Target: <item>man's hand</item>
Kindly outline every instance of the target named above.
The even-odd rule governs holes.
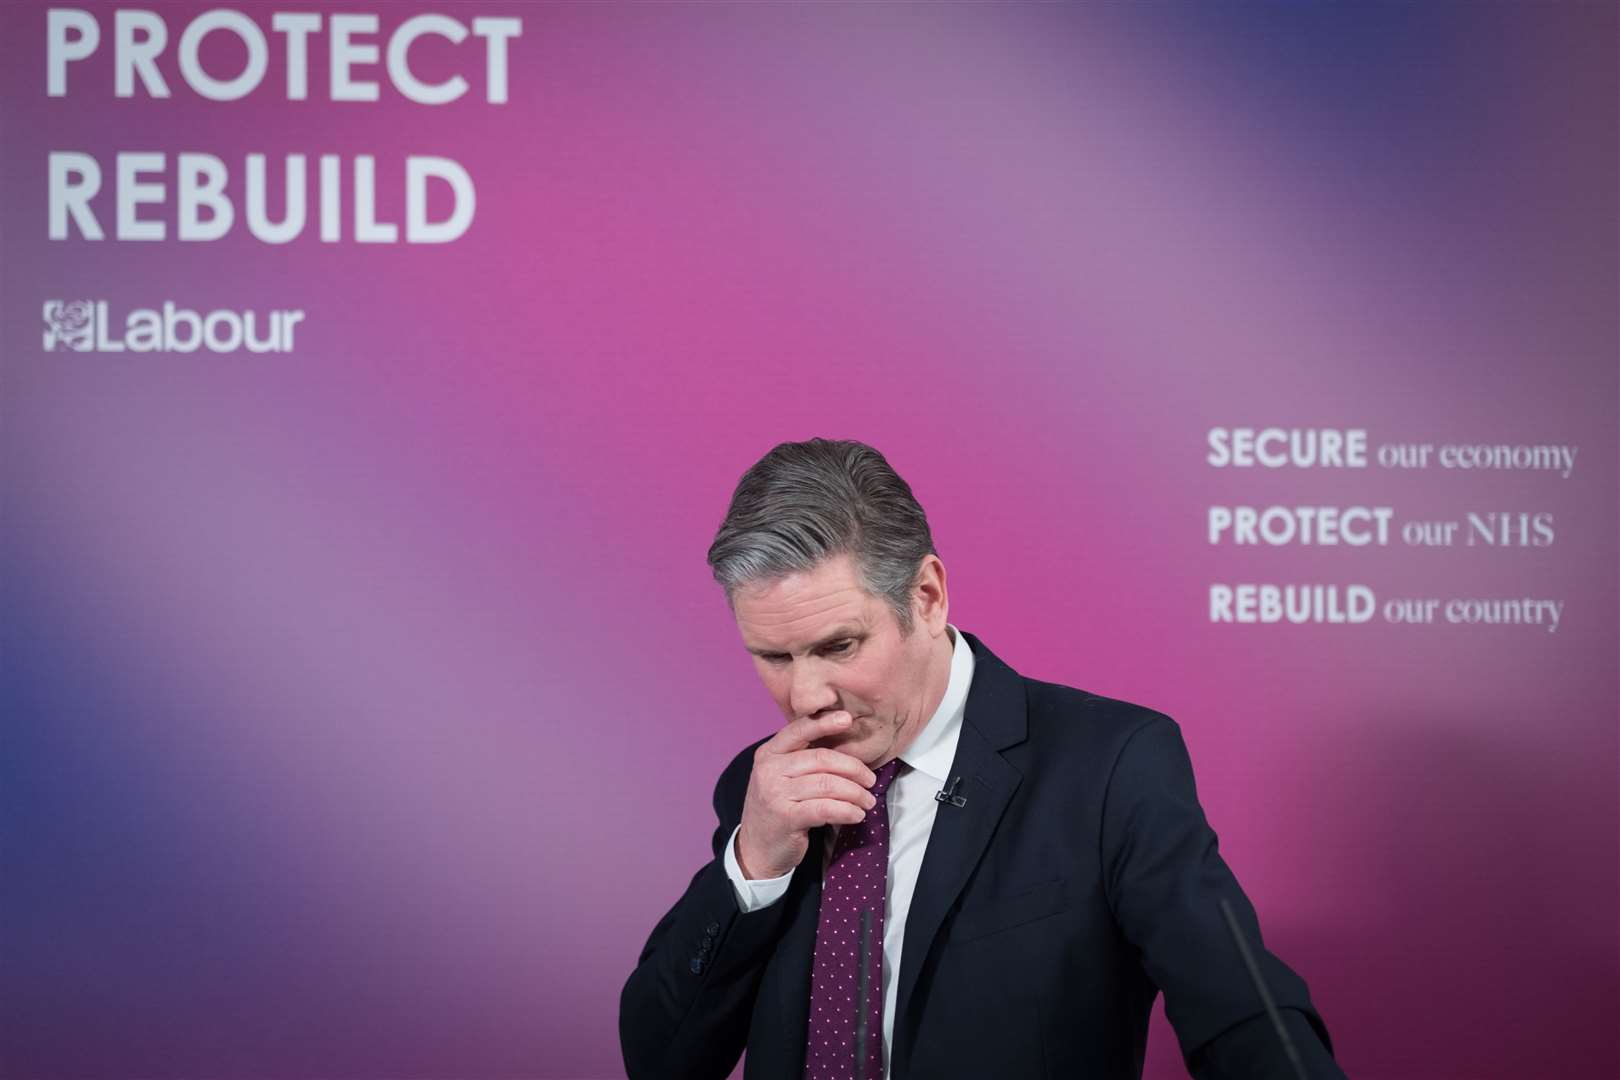
[[[847,711],[837,711],[794,720],[756,749],[737,840],[737,858],[745,879],[756,880],[782,876],[798,865],[808,848],[808,832],[824,824],[858,825],[877,801],[868,789],[876,782],[875,774],[860,760],[831,748],[809,748],[813,740],[847,731],[853,719]]]

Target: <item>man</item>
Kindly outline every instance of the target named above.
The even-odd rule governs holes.
[[[756,1078],[1140,1077],[1151,1005],[1160,989],[1190,1072],[1198,1078],[1296,1076],[1221,912],[1223,899],[1234,911],[1309,1077],[1342,1077],[1303,981],[1263,948],[1254,912],[1222,859],[1197,801],[1188,757],[1174,721],[1142,707],[1022,677],[948,620],[947,580],[924,514],[907,485],[869,445],[819,440],[779,445],[743,475],[708,555],[757,671],[787,722],[775,734],[744,749],[723,772],[715,788],[714,856],[653,931],[621,995],[621,1043],[630,1077],[727,1077],[746,1047],[746,1076]]]

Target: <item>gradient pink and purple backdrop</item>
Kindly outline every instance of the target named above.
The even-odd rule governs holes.
[[[3,334],[0,842],[0,1073],[7,1077],[609,1077],[618,1075],[617,994],[648,931],[708,855],[713,779],[736,750],[778,723],[702,559],[733,482],[771,444],[816,435],[863,438],[884,450],[927,507],[949,576],[953,618],[1022,672],[1162,708],[1183,724],[1220,845],[1259,909],[1268,944],[1306,977],[1352,1077],[1613,1077],[1620,1068],[1620,723],[1617,719],[1617,16],[1613,4],[1149,6],[439,4],[346,5],[381,12],[384,32],[419,11],[521,15],[507,106],[330,103],[317,58],[310,102],[199,100],[163,59],[174,99],[113,98],[108,5],[98,58],[73,66],[68,98],[45,96],[45,3],[7,4],[0,39]],[[478,185],[476,223],[451,245],[264,244],[47,240],[45,166],[51,149],[98,154],[109,187],[117,150],[207,151],[225,158],[239,196],[244,153],[377,155],[381,213],[398,221],[406,154],[453,156]],[[1208,505],[1392,504],[1400,521],[1500,509],[1554,513],[1550,549],[1233,548],[1204,542]],[[1578,443],[1575,474],[1210,469],[1202,454],[1211,425],[1364,427],[1378,441]],[[1567,601],[1557,633],[1534,627],[1211,626],[1206,589],[1212,581],[1365,582],[1382,597],[1531,595]],[[83,295],[114,304],[307,310],[292,356],[43,353],[40,303]],[[423,40],[422,75],[481,74],[477,53]],[[1151,1078],[1185,1075],[1161,1018],[1148,1053]],[[208,4],[146,4],[178,31]],[[223,74],[238,60],[216,36],[203,56]]]

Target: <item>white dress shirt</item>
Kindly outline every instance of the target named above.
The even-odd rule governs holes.
[[[938,708],[908,749],[898,756],[903,763],[886,792],[889,832],[887,891],[884,924],[882,973],[884,1074],[886,1078],[892,1047],[893,1021],[905,925],[938,804],[933,796],[947,784],[947,774],[953,762],[974,667],[973,653],[956,627],[946,624],[954,644],[948,684]],[[742,912],[753,912],[777,902],[786,894],[793,871],[772,879],[749,880],[743,876],[735,851],[737,829],[725,848],[724,863]],[[827,854],[835,842],[838,826],[832,828],[827,842]],[[827,857],[823,856],[824,877]]]

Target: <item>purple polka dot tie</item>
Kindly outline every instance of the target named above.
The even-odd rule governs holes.
[[[808,1026],[805,1078],[811,1080],[877,1080],[883,1075],[882,1014],[883,1001],[882,966],[888,860],[887,789],[902,763],[897,758],[876,770],[876,780],[871,790],[877,802],[860,824],[840,826],[823,886],[815,944]],[[872,911],[866,978],[867,996],[865,1054],[857,1072],[856,1051],[860,982],[859,964],[862,910]]]

